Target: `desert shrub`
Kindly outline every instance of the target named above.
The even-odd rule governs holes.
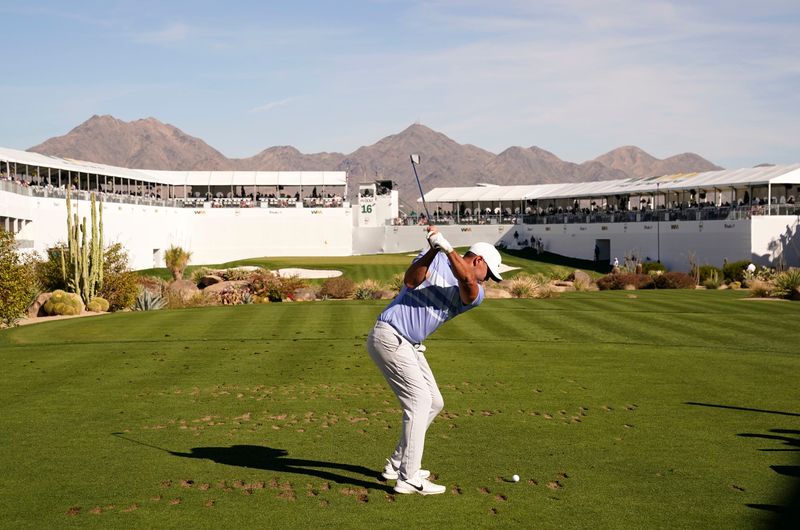
[[[365,300],[374,299],[380,296],[381,286],[379,282],[369,279],[368,279],[356,284],[353,297],[359,300]]]
[[[254,297],[253,301],[259,303],[267,301],[270,302],[280,302],[287,299],[293,300],[295,291],[306,286],[307,282],[295,275],[284,277],[273,273],[267,270],[263,269],[249,274],[250,285],[250,289]]]
[[[176,291],[167,290],[164,298],[167,308],[172,309],[183,309],[214,306],[218,304],[218,298],[210,294],[206,294],[201,291],[187,297]]]
[[[659,273],[666,272],[666,267],[660,262],[643,262],[642,265],[642,273],[644,274]]]
[[[540,275],[518,274],[500,285],[511,294],[515,298],[534,298],[537,290],[543,285],[547,285],[547,281]]]
[[[654,287],[654,276],[647,274],[640,274],[619,272],[621,273],[612,273],[604,276],[597,280],[597,285],[600,290],[624,290],[628,285],[636,289],[650,289]]]
[[[753,279],[748,282],[748,286],[751,296],[762,298],[768,298],[772,295],[773,291],[773,285],[767,282],[757,279]]]
[[[252,303],[253,299],[249,286],[231,286],[215,294],[219,304],[224,305],[242,305]]]
[[[109,307],[109,302],[101,297],[95,296],[86,306],[87,310],[94,312],[104,312],[108,311]]]
[[[238,268],[230,268],[232,269],[227,269],[221,272],[223,280],[228,281],[232,281],[249,280],[254,273],[255,272]]]
[[[83,312],[84,306],[80,296],[74,293],[68,293],[62,290],[55,290],[44,305],[44,311],[49,315],[77,315]]]
[[[748,279],[754,278],[766,282],[773,282],[778,274],[776,270],[773,268],[762,266],[756,269],[755,273],[753,273],[752,278],[748,277]]]
[[[13,233],[0,229],[0,324],[8,326],[15,325],[19,319],[23,316],[36,294],[38,283],[36,279],[35,265],[32,258],[21,256],[18,252]]]
[[[654,276],[655,287],[659,289],[690,289],[696,287],[695,278],[688,274],[680,272],[667,272],[660,275]]]
[[[198,284],[201,278],[210,275],[215,274],[220,271],[213,270],[207,267],[199,267],[191,270],[191,279],[193,283]]]
[[[106,248],[104,255],[103,284],[96,295],[108,301],[110,311],[115,311],[132,308],[134,306],[139,289],[139,276],[130,269],[128,262],[128,255],[121,243],[115,243]]]
[[[746,269],[750,263],[749,261],[744,260],[727,263],[722,267],[723,278],[726,283],[729,283],[734,281],[743,282],[746,276]]]
[[[701,284],[708,289],[718,289],[722,284],[722,277],[721,270],[713,268],[713,270],[707,271],[706,277],[702,280]],[[700,270],[701,278],[703,278],[703,269],[702,266]]]
[[[345,276],[338,276],[340,277],[328,278],[322,283],[320,291],[320,297],[324,298],[343,299],[351,298],[353,296],[355,289],[355,284],[351,279]]]
[[[393,275],[389,281],[389,288],[396,291],[400,291],[404,285],[404,279],[405,273],[398,273]]]
[[[723,271],[720,269],[711,265],[704,265],[699,267],[699,276],[700,284],[702,284],[713,275],[716,275],[718,279],[721,283],[724,278]]]
[[[731,281],[728,285],[730,289],[736,290],[741,289],[742,285],[740,282],[736,281],[732,282]]]
[[[139,276],[137,278],[139,286],[155,294],[159,294],[163,297],[166,293],[169,283],[160,277],[152,276]]]
[[[136,298],[135,303],[134,310],[139,311],[148,311],[161,309],[166,306],[166,301],[161,295],[153,293],[147,290],[142,288]]]
[[[170,271],[174,280],[179,280],[183,278],[183,273],[187,266],[191,257],[192,253],[185,250],[178,246],[172,245],[167,250],[164,257],[166,266]]]
[[[794,298],[800,295],[800,269],[796,268],[791,268],[775,276],[774,283],[774,295],[789,298]]]
[[[65,290],[67,287],[61,266],[63,253],[64,259],[68,259],[65,254],[67,248],[64,243],[60,243],[55,246],[47,249],[45,252],[44,258],[36,263],[35,268],[37,280],[41,288],[45,291]]]

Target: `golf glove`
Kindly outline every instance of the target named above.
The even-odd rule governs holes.
[[[444,237],[441,233],[438,232],[434,233],[428,233],[428,240],[432,247],[444,252],[448,254],[453,251],[453,247]]]

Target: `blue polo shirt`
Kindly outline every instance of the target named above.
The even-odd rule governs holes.
[[[416,344],[421,343],[445,322],[466,311],[478,306],[484,300],[484,288],[479,283],[479,294],[471,304],[464,304],[461,299],[457,280],[454,274],[449,260],[444,253],[439,251],[429,267],[426,279],[414,289],[409,289],[404,285],[396,297],[379,316],[378,320],[389,324],[410,342]],[[424,250],[414,260],[414,263],[424,255]]]

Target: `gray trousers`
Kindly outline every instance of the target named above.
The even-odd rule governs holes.
[[[367,348],[371,357],[396,395],[403,410],[402,430],[399,440],[391,459],[394,466],[399,468],[400,479],[416,481],[421,465],[426,431],[435,417],[443,408],[444,402],[425,356],[388,324],[378,321],[367,338]]]

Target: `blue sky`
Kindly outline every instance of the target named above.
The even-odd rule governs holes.
[[[745,167],[763,162],[788,163],[800,161],[800,1],[594,1],[590,0],[400,1],[395,0],[258,2],[117,0],[60,2],[0,0],[2,34],[0,88],[0,146],[24,149],[69,130],[94,114],[110,114],[127,121],[152,116],[197,136],[230,157],[247,157],[274,145],[292,145],[306,153],[333,151],[348,153],[419,122],[453,138],[497,153],[511,146],[540,146],[573,163],[585,161],[622,145],[636,145],[660,158],[691,150],[725,167]]]

